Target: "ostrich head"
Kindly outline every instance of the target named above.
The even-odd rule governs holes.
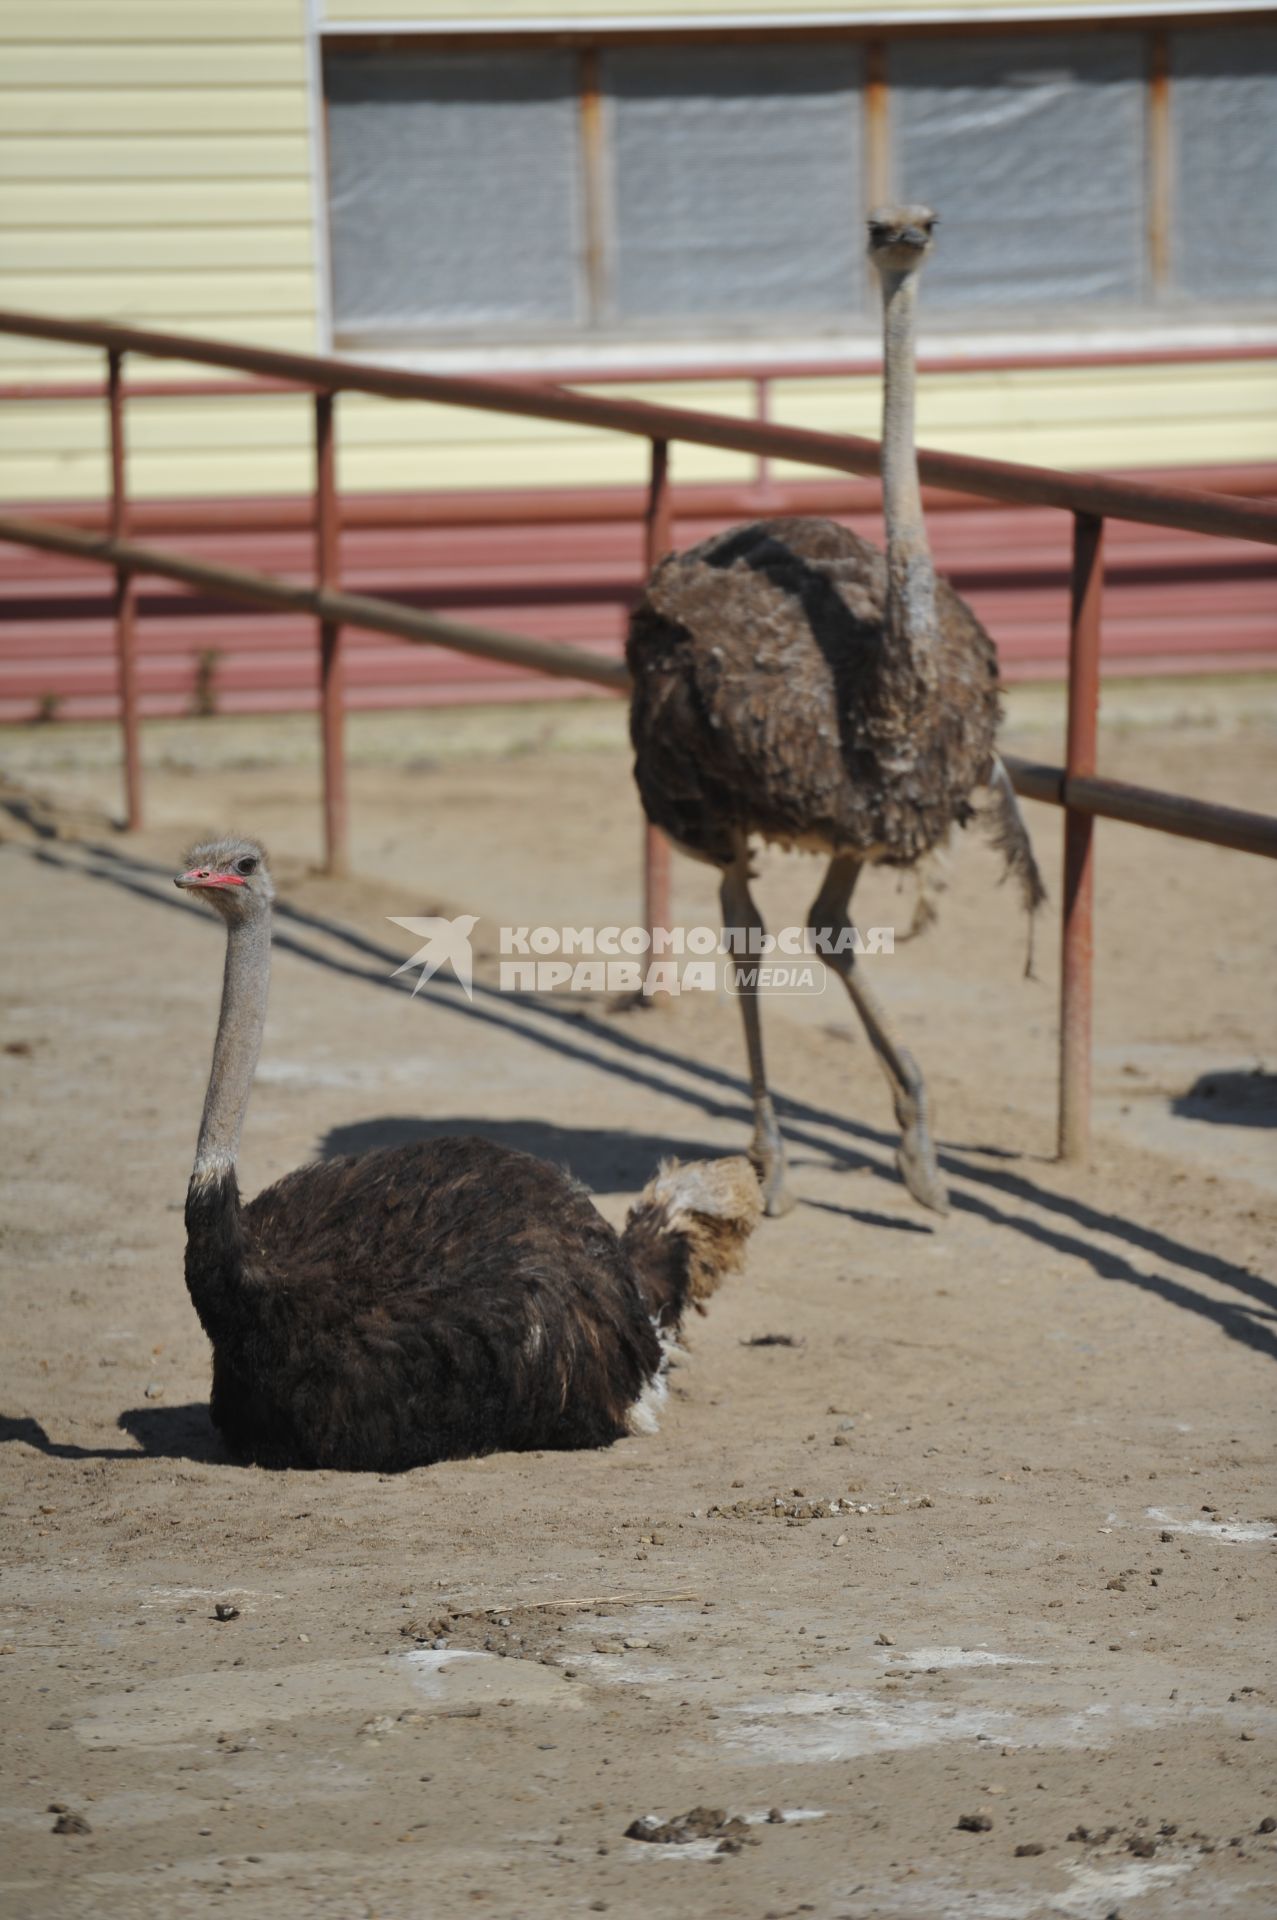
[[[186,855],[186,871],[174,877],[178,889],[196,892],[231,925],[242,924],[267,912],[275,891],[262,846],[246,839],[227,837],[198,845]]]
[[[923,264],[930,249],[938,216],[931,209],[919,204],[875,208],[868,217],[869,258],[880,272],[899,274],[913,272]]]

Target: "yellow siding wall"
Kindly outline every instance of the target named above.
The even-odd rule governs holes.
[[[1160,366],[928,376],[921,383],[918,432],[927,446],[1057,467],[1163,467],[1277,459],[1277,370],[1260,362],[1227,362],[1188,367]],[[460,410],[379,402],[351,396],[339,401],[339,482],[358,491],[638,483],[646,477],[646,446],[614,436]],[[136,402],[129,410],[130,486],[139,497],[304,491],[311,483],[309,406],[305,400],[283,396],[257,400]],[[107,477],[105,409],[100,402],[11,407],[0,466],[0,497],[24,500],[87,498],[101,491]],[[880,398],[875,379],[776,381],[772,397],[772,417],[794,425],[877,435]],[[743,382],[677,383],[618,389],[675,405],[749,415],[753,390]],[[673,472],[682,481],[741,478],[753,470],[749,460],[708,449],[677,447]]]
[[[0,0],[0,288],[6,305],[74,317],[90,315],[309,348],[316,344],[304,0]],[[87,364],[82,355],[0,337],[0,379],[60,377]]]
[[[319,348],[304,0],[0,0],[0,304],[72,317],[91,316],[303,350]],[[924,379],[919,431],[926,444],[1061,467],[1167,465],[1273,459],[1277,377],[1271,366],[1243,364],[947,375]],[[340,481],[357,490],[621,483],[644,477],[646,452],[637,443],[529,422],[347,398],[339,404]],[[130,487],[139,497],[304,490],[310,482],[310,414],[302,398],[144,402],[130,409]],[[0,499],[29,501],[97,496],[106,482],[105,418],[101,403],[0,403]],[[514,0],[463,7],[418,0],[327,0],[334,18],[506,18],[663,12],[687,18],[729,10],[783,18],[783,9],[716,0]],[[797,424],[875,433],[876,381],[778,381],[773,416]],[[0,383],[99,376],[101,356],[0,336]],[[748,414],[754,402],[749,385],[672,383],[644,390],[672,403]],[[678,449],[675,472],[684,479],[734,477],[751,463],[708,450]],[[134,375],[189,378],[192,368],[135,363]]]
[[[307,350],[318,347],[304,0],[0,0],[0,304],[72,318],[88,316]],[[205,444],[222,442],[211,479],[218,490],[247,486],[260,447],[274,475],[267,485],[296,486],[295,457],[281,457],[272,414],[241,413],[238,459],[213,408],[170,409],[137,415],[139,456],[130,480],[139,493],[201,492]],[[102,406],[0,404],[0,496],[27,500],[84,497],[100,491],[106,476]],[[101,377],[101,355],[0,335],[0,383]],[[193,376],[191,367],[135,364],[134,371],[157,378]]]

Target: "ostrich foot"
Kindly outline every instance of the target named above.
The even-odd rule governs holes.
[[[935,1151],[924,1124],[919,1122],[905,1129],[897,1150],[896,1161],[898,1170],[908,1190],[921,1205],[941,1214],[948,1214],[949,1208],[947,1188],[938,1167]]]
[[[759,1114],[749,1156],[760,1185],[765,1216],[773,1218],[783,1217],[795,1204],[787,1183],[787,1162],[783,1140],[768,1100],[765,1111]]]
[[[902,1132],[897,1152],[897,1167],[908,1190],[923,1206],[942,1214],[949,1212],[947,1188],[939,1169],[936,1152],[929,1130],[927,1093],[921,1075],[911,1056],[902,1050],[898,1058],[907,1086],[896,1095],[896,1113]]]
[[[769,1161],[752,1149],[749,1156],[760,1185],[765,1217],[779,1218],[791,1211],[795,1204],[794,1198],[787,1185],[786,1167],[783,1155]]]

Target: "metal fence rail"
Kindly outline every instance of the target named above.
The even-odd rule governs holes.
[[[384,599],[340,591],[334,400],[341,391],[434,403],[552,421],[646,438],[651,446],[644,557],[648,571],[673,544],[669,449],[675,440],[866,477],[880,474],[879,443],[642,402],[583,395],[549,383],[451,378],[132,328],[0,311],[0,333],[94,348],[106,352],[112,486],[108,535],[21,518],[0,517],[0,539],[111,566],[116,575],[116,629],[128,824],[137,827],[142,816],[135,652],[135,581],[142,574],[171,579],[253,606],[310,613],[319,623],[325,850],[330,871],[345,867],[347,830],[343,749],[342,631],[355,626],[622,690],[629,683],[622,663],[575,649],[439,618]],[[918,464],[923,483],[988,500],[1058,508],[1074,516],[1066,767],[1008,763],[1019,792],[1065,809],[1058,1151],[1064,1159],[1084,1160],[1089,1142],[1093,925],[1093,820],[1109,817],[1267,857],[1277,857],[1277,820],[1096,777],[1104,521],[1112,518],[1277,546],[1277,505],[921,449]],[[128,539],[123,363],[129,353],[214,367],[310,394],[315,415],[315,583],[312,587],[135,544]],[[644,841],[644,911],[648,928],[669,922],[668,844],[650,827]]]
[[[379,597],[346,592],[326,583],[335,576],[330,532],[321,537],[325,564],[316,569],[322,584],[308,586],[260,572],[194,559],[180,554],[38,520],[0,515],[0,539],[81,560],[109,565],[131,574],[166,578],[251,607],[308,614],[325,624],[357,627],[414,642],[441,645],[456,651],[521,666],[533,671],[593,683],[617,692],[628,690],[629,677],[623,662],[581,649],[555,645],[524,636],[451,620]]]
[[[653,403],[580,394],[549,382],[432,375],[415,371],[94,322],[70,322],[0,310],[0,333],[208,365],[284,381],[317,394],[355,392],[391,400],[415,400],[613,431],[659,443],[677,441],[873,477],[880,475],[880,445],[869,439],[731,418]],[[995,460],[922,449],[917,457],[922,482],[989,499],[1041,506],[1277,545],[1277,505],[1234,501],[1218,495],[1147,486],[1104,475],[1062,472]]]

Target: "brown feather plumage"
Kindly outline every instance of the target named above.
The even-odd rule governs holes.
[[[388,1471],[494,1450],[604,1446],[644,1422],[636,1410],[665,1368],[665,1337],[676,1336],[685,1313],[736,1267],[759,1210],[756,1184],[745,1160],[660,1168],[619,1236],[598,1212],[584,1186],[541,1159],[474,1137],[457,1137],[303,1166],[241,1206],[234,1176],[192,1186],[187,1203],[187,1285],[213,1347],[212,1418],[235,1453],[262,1464]]]
[[[235,1164],[265,1020],[274,885],[261,847],[225,838],[196,847],[175,883],[216,911],[228,929],[221,1009],[186,1209],[188,1291],[213,1348],[212,1417],[237,1455],[265,1465],[391,1471],[492,1450],[602,1446],[632,1430],[651,1430],[670,1341],[686,1313],[734,1269],[758,1211],[758,1197],[747,1161],[661,1167],[618,1236],[576,1180],[544,1161],[475,1137],[449,1138],[303,1166],[241,1205]]]
[[[933,676],[925,681],[891,657],[884,635],[886,563],[878,549],[833,521],[797,518],[768,520],[732,529],[659,564],[632,618],[627,656],[635,684],[630,718],[636,777],[647,815],[684,848],[719,866],[730,864],[744,836],[850,854],[892,865],[911,865],[971,814],[970,794],[989,777],[1001,712],[995,646],[973,613],[943,579],[937,586],[940,639]]]

